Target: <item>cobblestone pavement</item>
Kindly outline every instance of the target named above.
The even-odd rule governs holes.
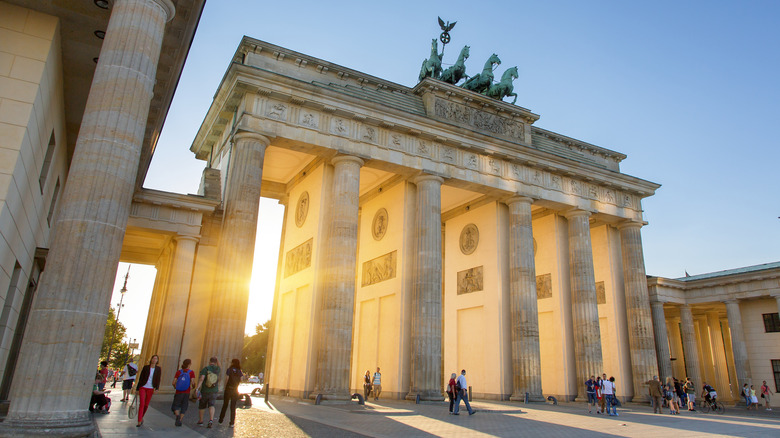
[[[663,436],[708,437],[720,436],[757,437],[780,436],[780,412],[750,411],[729,406],[725,415],[684,411],[679,415],[654,415],[650,407],[630,404],[619,410],[619,417],[588,414],[584,404],[565,403],[557,406],[549,404],[523,404],[504,402],[474,401],[471,406],[479,412],[470,417],[463,408],[459,416],[448,415],[446,403],[419,404],[401,401],[368,402],[365,407],[357,404],[325,404],[316,406],[307,401],[283,397],[271,397],[269,405],[260,397],[253,398],[253,408],[238,409],[235,429],[228,428],[227,421],[220,425],[215,421],[212,429],[197,427],[197,403],[191,403],[185,417],[185,427],[174,427],[170,406],[172,396],[155,395],[143,427],[135,428],[135,421],[127,420],[126,407],[114,402],[113,414],[96,417],[102,436],[273,437],[344,437],[348,438],[367,437],[516,437],[522,435],[550,437],[594,437],[598,436],[633,437]],[[223,403],[218,400],[216,418]]]

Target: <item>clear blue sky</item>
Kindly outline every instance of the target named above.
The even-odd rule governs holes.
[[[160,140],[145,186],[170,191],[195,193],[203,166],[188,150],[243,34],[411,87],[415,85],[421,62],[429,55],[430,41],[441,33],[435,17],[457,22],[443,62],[453,63],[462,45],[471,45],[468,74],[476,73],[490,54],[496,52],[503,61],[497,73],[517,64],[521,76],[514,83],[518,104],[542,116],[537,126],[627,154],[620,168],[625,173],[662,184],[656,195],[642,202],[649,226],[642,228],[647,274],[672,277],[709,272],[780,260],[780,201],[778,175],[780,143],[775,129],[780,122],[780,1],[568,1],[332,2],[310,1],[284,2],[208,0]],[[261,322],[270,311],[270,303],[255,301],[249,316]],[[263,289],[273,288],[275,269],[263,275]],[[279,216],[268,204],[263,209],[269,217]],[[271,248],[269,258],[275,264],[278,248]],[[273,218],[264,228],[273,230]]]

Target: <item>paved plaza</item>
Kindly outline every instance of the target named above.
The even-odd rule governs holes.
[[[182,427],[175,427],[170,408],[171,396],[155,395],[142,427],[135,428],[136,421],[127,418],[127,405],[119,402],[120,393],[111,394],[114,401],[111,414],[95,416],[102,437],[149,436],[182,437],[347,437],[515,437],[520,436],[565,437],[613,436],[626,437],[674,436],[697,437],[714,436],[759,437],[780,436],[780,412],[750,411],[729,406],[725,415],[683,412],[678,416],[652,414],[652,409],[643,405],[629,405],[619,409],[619,417],[588,414],[584,403],[544,404],[524,404],[475,400],[471,406],[479,411],[471,417],[463,410],[460,416],[447,415],[447,404],[417,404],[401,401],[368,402],[366,406],[338,404],[316,406],[298,399],[272,396],[268,405],[261,397],[254,397],[252,409],[238,409],[235,429],[228,428],[227,420],[221,425],[215,422],[212,429],[197,427],[197,404],[191,403]],[[217,415],[222,404],[219,400]]]

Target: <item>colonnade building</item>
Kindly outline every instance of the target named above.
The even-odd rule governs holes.
[[[226,362],[241,354],[260,196],[278,199],[285,207],[266,376],[273,394],[345,400],[362,386],[363,371],[382,367],[384,398],[441,400],[448,374],[465,368],[476,398],[540,400],[551,394],[568,400],[584,397],[584,379],[603,372],[616,377],[618,395],[627,400],[645,398],[647,379],[682,363],[709,378],[707,351],[715,367],[734,362],[733,370],[711,377],[738,384],[766,373],[765,367],[746,366],[740,336],[752,340],[746,319],[778,289],[776,277],[765,277],[764,292],[737,306],[693,280],[653,280],[649,294],[641,240],[642,201],[660,186],[619,172],[623,154],[538,127],[534,112],[429,78],[410,88],[249,37],[242,39],[190,149],[206,166],[197,194],[177,194],[143,188],[143,181],[205,1],[201,0],[129,0],[66,2],[0,0],[0,202],[0,395],[8,412],[0,426],[2,436],[87,436],[94,432],[87,406],[119,261],[156,265],[157,271],[140,361],[158,353],[166,382],[186,356],[198,367],[214,355]],[[676,307],[680,310],[683,348],[675,340]],[[41,373],[32,363],[54,364],[56,372]],[[692,347],[691,320],[698,336]]]

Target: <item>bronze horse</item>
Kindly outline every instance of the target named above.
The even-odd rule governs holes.
[[[431,77],[435,79],[439,79],[442,71],[441,62],[441,55],[438,54],[438,44],[437,39],[432,39],[431,48],[431,54],[429,58],[424,60],[422,64],[419,76],[419,81],[422,81],[426,77]]]
[[[464,83],[461,87],[478,93],[485,93],[493,82],[494,77],[493,70],[493,65],[500,65],[501,62],[499,58],[496,54],[492,54],[485,64],[482,73],[473,76]]]
[[[442,72],[441,76],[441,80],[451,84],[455,84],[463,78],[469,78],[466,74],[465,61],[469,56],[469,52],[470,46],[466,45],[461,51],[456,63]]]

